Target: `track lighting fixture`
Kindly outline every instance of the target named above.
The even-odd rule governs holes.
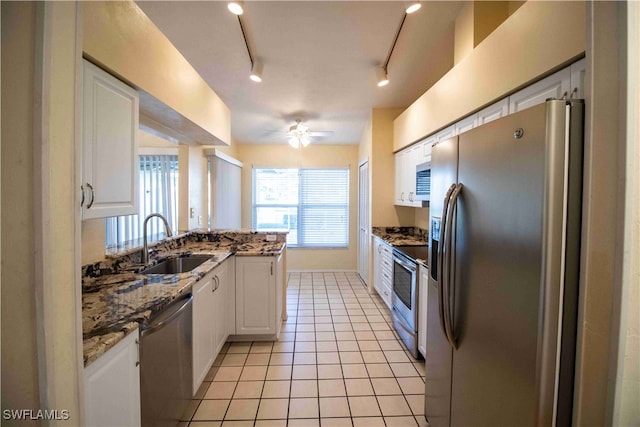
[[[262,62],[255,60],[250,49],[242,18],[239,13],[237,15],[238,21],[243,37],[249,58],[251,67],[250,79],[255,82],[261,82],[262,80],[263,65]],[[231,11],[231,5],[239,3],[241,4],[244,2],[229,2],[229,8]]]
[[[408,15],[415,12],[421,8],[421,4],[420,1],[415,0],[417,1],[405,1],[405,11]]]
[[[389,82],[387,71],[388,69],[388,65],[400,34],[407,16],[407,15],[416,11],[421,7],[420,1],[416,0],[417,1],[405,1],[405,11],[388,54],[386,60],[383,65],[376,70],[377,83],[378,87],[386,86]]]
[[[377,70],[376,74],[377,78],[377,83],[378,87],[382,87],[387,85],[389,82],[386,69],[380,66]]]
[[[262,80],[262,76],[263,66],[261,62],[255,61],[254,60],[252,67],[250,77],[251,80],[255,82],[261,82]]]
[[[243,11],[244,1],[238,0],[236,1],[232,1],[228,2],[227,6],[230,12],[231,12],[236,15],[242,15]]]

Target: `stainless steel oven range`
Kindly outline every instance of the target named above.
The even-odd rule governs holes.
[[[393,251],[393,277],[392,310],[393,322],[394,328],[406,346],[409,351],[415,358],[419,358],[417,333],[418,327],[418,307],[419,301],[417,277],[418,268],[416,258],[427,259],[427,246],[407,246],[405,247],[396,247]]]

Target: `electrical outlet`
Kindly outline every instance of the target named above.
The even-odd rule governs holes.
[[[266,241],[268,241],[272,242],[277,240],[277,236],[274,234],[267,234],[266,237]]]
[[[194,208],[190,208],[189,211],[189,218],[192,219],[195,217],[195,210]]]

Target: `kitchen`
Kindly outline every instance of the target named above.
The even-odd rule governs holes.
[[[47,92],[46,100],[57,107],[41,111],[41,116],[29,116],[29,96],[9,91],[12,85],[3,84],[3,102],[23,102],[22,107],[13,109],[17,117],[6,116],[12,109],[3,108],[4,123],[22,123],[23,128],[3,126],[3,270],[3,408],[69,408],[75,413],[80,404],[78,355],[79,267],[87,245],[81,241],[82,230],[76,209],[81,194],[67,182],[76,182],[72,168],[56,168],[60,164],[75,164],[74,128],[63,124],[74,123],[74,84],[66,67],[75,63],[80,47],[74,44],[81,25],[77,24],[74,7],[48,5],[39,17],[52,27],[49,34],[35,31],[43,24],[32,15],[7,15],[18,20],[5,23],[5,16],[13,11],[3,2],[3,54],[6,43],[15,48],[5,58],[15,54],[16,61],[3,61],[4,83],[20,76],[13,75],[9,66],[33,68],[33,58],[20,52],[56,52],[43,87],[22,81],[23,87]],[[632,186],[618,194],[603,189],[625,180],[611,171],[618,171],[617,153],[626,150],[625,139],[617,140],[608,136],[618,134],[617,119],[611,117],[622,100],[610,95],[618,93],[617,79],[607,77],[622,71],[625,54],[617,50],[619,35],[601,31],[599,23],[614,29],[624,5],[595,4],[586,5],[588,19],[583,17],[578,25],[598,42],[583,45],[588,60],[587,76],[593,73],[590,89],[593,106],[587,117],[593,145],[590,166],[596,181],[590,183],[587,228],[592,232],[586,242],[582,289],[594,302],[583,307],[584,335],[580,343],[584,351],[579,362],[584,380],[580,382],[576,411],[581,420],[603,420],[615,415],[624,401],[627,370],[634,359],[616,359],[627,335],[627,324],[632,325],[633,306],[622,295],[634,296],[626,271],[637,257],[616,255],[615,243],[635,234],[623,232],[624,216],[611,213],[623,207],[624,191],[632,191]],[[376,174],[376,150],[393,138],[393,112],[373,109],[370,129],[371,145],[361,143],[359,148],[344,148],[346,161],[351,167],[352,192],[357,188],[355,166],[367,156],[358,152],[371,150],[372,180],[372,226],[411,225],[427,228],[427,216],[415,213],[422,208],[400,208],[407,222],[394,224],[384,218],[391,210],[379,209],[378,189],[393,183],[392,175]],[[532,78],[496,82],[498,93],[477,95],[488,97],[478,105],[461,103],[457,112],[438,111],[455,116],[422,120],[404,140],[414,142],[529,81],[558,67],[566,58],[537,69],[531,64]],[[356,247],[352,244],[346,252],[333,256],[326,249],[314,256],[288,254],[288,263],[301,269],[323,269],[356,270]],[[23,142],[8,147],[7,140],[29,141],[37,131],[44,147],[49,140],[61,145],[54,151],[36,149]],[[380,170],[393,168],[393,152],[405,147],[401,144],[378,154]],[[350,197],[350,242],[356,242],[356,196]],[[238,143],[235,157],[249,165],[269,151],[255,152],[255,157],[243,154],[247,148]],[[16,40],[27,44],[12,46],[13,22],[28,22],[19,29],[25,37]],[[340,264],[307,266],[300,262],[307,257],[320,264],[325,256],[337,259]],[[251,225],[251,201],[243,203],[243,225]],[[330,158],[331,154],[311,145],[308,156]],[[618,229],[599,226],[611,218],[618,218]],[[32,128],[33,124],[45,120],[58,126]],[[33,167],[16,170],[18,165],[28,164],[33,155],[36,161]],[[429,108],[422,110],[408,110],[429,118]],[[22,393],[13,394],[14,384],[21,384]],[[629,18],[633,17],[634,4],[629,3]],[[243,197],[251,199],[251,191],[242,190]],[[517,70],[508,69],[504,76],[517,74]],[[201,164],[194,174],[202,173],[206,168]],[[626,167],[626,173],[631,174],[638,168]],[[243,186],[251,182],[251,178],[243,177]],[[35,43],[41,35],[47,43]],[[487,64],[477,63],[473,67],[481,69]],[[198,227],[191,223],[178,229]],[[467,91],[470,98],[480,91]],[[12,402],[7,390],[18,400]],[[541,52],[526,58],[543,56]],[[628,153],[627,162],[635,159]],[[289,160],[294,166],[298,159]],[[386,121],[375,121],[386,116]]]

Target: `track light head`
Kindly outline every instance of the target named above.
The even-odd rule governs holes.
[[[255,61],[252,66],[250,77],[251,80],[255,82],[261,82],[262,80],[263,65],[261,62]]]
[[[387,85],[389,82],[388,75],[387,77],[387,72],[383,67],[379,67],[376,72],[377,82],[378,87],[382,87]]]
[[[421,4],[420,1],[416,0],[417,1],[405,1],[405,11],[408,15],[415,12],[421,8]]]
[[[230,12],[231,12],[236,15],[242,15],[243,11],[244,1],[238,0],[234,1],[232,1],[228,2],[227,6]]]

